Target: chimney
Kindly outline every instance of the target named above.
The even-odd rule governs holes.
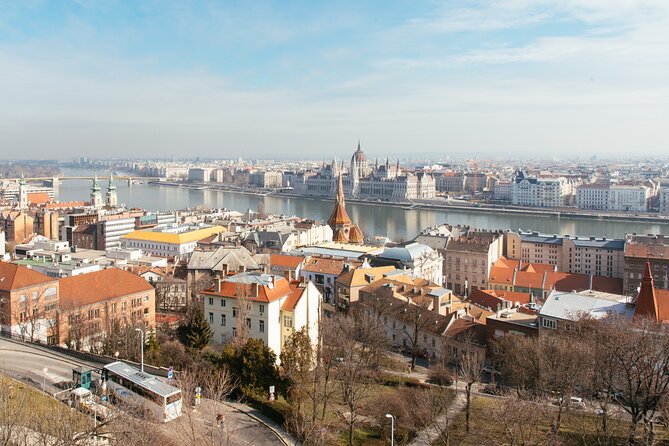
[[[496,313],[496,317],[498,318],[500,317],[501,309],[501,303],[498,303],[497,306]]]
[[[593,274],[590,274],[589,277],[589,283],[588,288],[591,292],[593,289]]]
[[[258,295],[258,283],[255,283],[255,281],[252,285],[252,297],[257,297]]]
[[[512,286],[514,286],[515,288],[517,273],[518,271],[515,267],[514,269],[512,279]]]
[[[222,292],[221,291],[221,280],[220,278],[216,278],[215,281],[215,291],[218,293]]]
[[[518,270],[522,271],[522,266],[523,264],[522,257],[519,261],[519,263]]]

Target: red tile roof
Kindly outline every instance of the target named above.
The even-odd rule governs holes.
[[[32,270],[26,267],[11,263],[0,261],[0,291],[10,291],[28,287],[57,281],[58,280],[47,276]]]
[[[137,293],[152,291],[154,288],[144,279],[132,273],[115,268],[111,268],[103,270],[60,279],[60,300],[62,304],[69,305],[83,306],[111,299],[121,297]]]
[[[220,287],[220,292],[215,291],[216,284],[202,293],[206,295],[219,296],[231,298],[242,298],[250,301],[265,302],[273,302],[282,298],[292,293],[289,281],[282,277],[275,280],[272,287],[266,286],[256,283],[248,283],[229,281],[221,281]]]
[[[300,282],[292,282],[290,285],[291,292],[286,299],[282,305],[281,310],[293,311],[303,294],[306,288],[304,286],[300,287]]]
[[[270,266],[275,266],[288,268],[295,269],[304,261],[304,257],[276,254],[272,254],[270,257]]]

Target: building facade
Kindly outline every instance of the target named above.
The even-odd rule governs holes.
[[[317,342],[321,295],[312,283],[289,282],[285,277],[258,273],[241,273],[223,280],[216,281],[213,287],[203,292],[204,302],[204,314],[213,331],[212,343],[225,344],[241,337],[260,339],[279,356],[286,339],[295,331],[305,329],[314,346]]]

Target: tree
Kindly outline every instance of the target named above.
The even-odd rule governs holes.
[[[311,341],[305,329],[304,328],[291,334],[286,341],[283,347],[280,355],[281,373],[289,389],[288,395],[292,404],[296,404],[298,411],[300,410],[302,399],[305,392],[311,384],[309,374],[314,364],[314,356]]]
[[[354,445],[354,429],[359,420],[359,409],[364,400],[368,397],[372,385],[375,381],[375,371],[378,367],[380,358],[387,345],[385,329],[381,324],[377,317],[365,311],[358,311],[354,317],[338,315],[334,317],[330,326],[331,331],[323,340],[329,344],[330,351],[334,358],[333,366],[342,401],[347,411],[338,414],[348,427],[348,441],[349,445]]]
[[[276,364],[276,354],[259,339],[249,339],[243,346],[228,344],[221,353],[208,353],[208,360],[219,367],[228,367],[230,371],[238,380],[239,387],[245,394],[262,397],[266,396],[270,386],[279,384],[280,378]]]
[[[228,368],[224,366],[218,367],[204,363],[179,372],[175,383],[181,390],[183,399],[181,420],[179,420],[175,430],[181,444],[197,444],[214,445],[227,443],[226,435],[221,435],[216,418],[217,414],[222,412],[222,401],[230,395],[237,386],[237,382],[232,376]],[[196,390],[199,386],[201,393],[201,404],[214,405],[210,409],[201,411],[196,410],[195,402]],[[206,419],[202,423],[202,417],[211,417]]]
[[[465,384],[466,403],[465,410],[465,428],[466,432],[470,432],[471,428],[471,406],[472,388],[474,384],[480,381],[482,370],[482,362],[480,357],[472,348],[470,341],[465,341],[465,347],[459,360],[458,367],[458,374],[460,378]]]
[[[601,351],[598,358],[601,363],[597,369],[597,376],[602,384],[602,391],[609,395],[630,415],[631,420],[628,438],[629,444],[653,444],[656,436],[653,420],[656,413],[662,409],[662,401],[669,397],[669,327],[647,319],[636,320],[631,322],[614,317],[599,321],[590,321],[588,327],[593,341]],[[639,427],[643,428],[640,435]]]
[[[194,352],[200,352],[211,341],[213,334],[212,330],[202,311],[191,312],[191,316],[186,326],[185,331],[186,345]]]

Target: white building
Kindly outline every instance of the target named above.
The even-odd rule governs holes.
[[[156,227],[149,230],[138,230],[126,235],[121,238],[121,243],[123,248],[132,249],[141,249],[143,252],[153,256],[178,258],[185,261],[195,249],[198,241],[216,234],[227,231],[226,227],[202,225],[201,226],[179,225],[174,225],[166,227]]]
[[[576,204],[579,209],[600,210],[608,210],[609,206],[609,184],[607,183],[596,182],[578,187],[576,194]]]
[[[659,207],[660,213],[667,214],[669,214],[669,186],[665,186],[660,189],[659,196]]]
[[[493,190],[493,195],[496,200],[510,201],[511,197],[511,181],[505,180],[498,180],[495,184]]]
[[[607,210],[616,211],[645,212],[649,210],[653,196],[653,189],[643,184],[616,184],[611,186],[609,193],[609,206]]]
[[[534,207],[561,207],[565,205],[565,197],[567,189],[566,178],[555,178],[526,177],[524,173],[519,171],[514,177],[511,187],[511,202],[515,205]]]
[[[244,272],[230,277],[224,280],[217,280],[212,288],[203,292],[204,300],[204,316],[211,326],[213,333],[212,342],[224,344],[231,341],[244,332],[250,338],[260,339],[279,356],[286,339],[294,332],[305,328],[311,339],[312,345],[316,345],[318,337],[318,327],[320,315],[321,295],[312,282],[289,282],[285,277],[274,275]]]
[[[130,217],[128,218],[124,218],[108,219],[98,222],[97,247],[101,250],[105,250],[109,248],[117,247],[121,247],[121,238],[135,230],[135,217]]]
[[[540,310],[538,315],[539,329],[540,333],[550,330],[570,330],[574,328],[574,324],[583,316],[599,319],[612,314],[631,319],[634,313],[634,307],[628,304],[626,296],[590,290],[578,292],[564,292],[552,290]]]

